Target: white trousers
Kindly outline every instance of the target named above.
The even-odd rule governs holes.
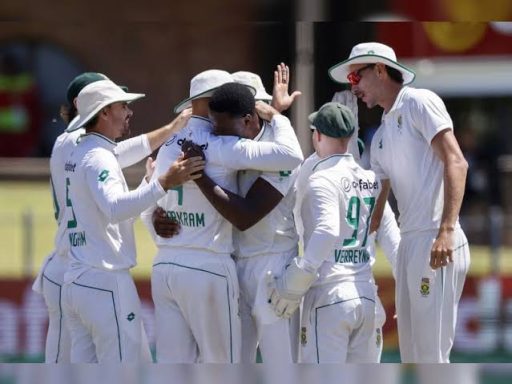
[[[298,361],[308,363],[358,363],[375,362],[375,353],[370,350],[370,341],[373,337],[375,324],[375,285],[370,282],[340,282],[314,286],[304,296],[301,324],[301,349]]]
[[[230,256],[196,251],[192,254],[185,251],[177,255],[175,250],[164,249],[159,251],[158,261],[153,267],[151,280],[152,284],[152,295],[155,306],[156,357],[158,362],[173,363],[235,363],[240,362],[241,330],[238,301],[239,291],[235,265]]]
[[[67,268],[67,263],[65,258],[54,253],[48,256],[35,281],[33,287],[35,291],[42,293],[47,306],[49,319],[45,350],[45,363],[70,363],[70,352],[71,344],[70,337],[66,324],[65,326],[62,310],[62,289],[65,272]]]
[[[142,322],[141,305],[135,285],[129,271],[107,271],[96,269],[89,269],[72,282],[63,285],[63,312],[71,337],[71,363],[116,362],[151,362],[151,355]]]
[[[258,345],[263,363],[292,363],[294,354],[293,350],[291,337],[298,337],[297,332],[291,331],[290,320],[281,319],[264,325],[254,314],[254,309],[257,298],[261,301],[258,305],[267,305],[271,309],[267,301],[265,282],[265,273],[270,270],[276,275],[280,275],[288,263],[296,256],[297,252],[294,250],[286,254],[277,255],[277,254],[238,259],[236,263],[240,288],[240,311],[242,326],[242,346],[241,363],[255,363]],[[266,292],[258,294],[258,289]]]
[[[401,359],[402,363],[448,363],[450,353],[454,339],[458,306],[469,265],[470,259],[468,242],[462,230],[458,229],[454,233],[454,242],[453,263],[433,271],[430,266],[430,254],[432,246],[437,234],[437,230],[407,233],[402,235],[397,258],[396,301],[399,341]]]

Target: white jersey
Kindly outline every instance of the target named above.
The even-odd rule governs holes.
[[[66,213],[62,220],[66,228],[66,235],[70,248],[70,268],[64,277],[66,282],[72,281],[84,271],[91,267],[107,270],[129,269],[136,264],[136,255],[133,228],[133,222],[135,217],[166,193],[156,179],[149,184],[130,192],[114,152],[116,143],[97,133],[91,133],[83,136],[62,169],[66,180]]]
[[[63,223],[66,207],[66,175],[63,171],[65,163],[76,146],[80,136],[85,135],[85,129],[79,129],[69,133],[65,132],[58,136],[53,147],[50,162],[51,183],[54,207],[54,213],[58,228],[55,237],[55,254],[59,256],[65,256],[69,249],[69,241],[65,236],[65,232],[67,228],[67,223]],[[144,134],[121,142],[114,148],[114,152],[118,158],[121,168],[127,167],[136,163],[152,153],[147,136]]]
[[[315,285],[328,282],[351,281],[373,282],[368,234],[371,215],[374,207],[376,198],[380,191],[380,186],[373,172],[362,169],[354,160],[350,154],[339,154],[322,159],[313,166],[313,173],[309,178],[306,188],[296,192],[301,195],[297,200],[300,204],[300,214],[304,228],[304,251],[303,262],[319,270],[320,276]]]
[[[216,136],[212,134],[212,123],[207,119],[193,115],[186,127],[162,146],[158,154],[153,179],[162,174],[181,153],[181,145],[185,139],[192,140],[203,148],[207,161],[205,172],[214,182],[232,192],[237,193],[237,171],[243,169],[258,169],[264,171],[278,171],[282,169],[293,169],[299,165],[303,158],[299,143],[288,119],[281,114],[273,118],[270,124],[274,134],[274,142],[258,142],[231,136]],[[194,182],[190,181],[175,189],[169,191],[157,204],[165,209],[169,217],[178,221],[181,226],[180,234],[171,238],[163,238],[155,235],[151,221],[152,207],[143,213],[142,218],[159,247],[178,247],[205,250],[216,253],[229,254],[233,252],[232,226],[209,202]]]
[[[348,144],[348,152],[352,154],[355,160],[358,162],[360,161],[360,157],[358,143],[358,134],[359,130],[357,97],[349,90],[337,92],[333,95],[332,101],[337,102],[349,108],[353,114],[355,118],[355,128],[354,132],[351,137]]]
[[[446,129],[453,129],[453,123],[441,99],[430,90],[402,87],[390,111],[383,116],[381,125],[373,137],[371,148],[371,167],[379,179],[389,179],[394,194],[398,204],[400,229],[402,233],[439,228],[442,214],[444,198],[443,163],[435,154],[431,147],[431,141],[440,132]]]
[[[295,200],[295,195],[293,187],[298,171],[298,166],[291,170],[284,169],[278,172],[274,172],[251,170],[243,170],[238,173],[238,187],[240,196],[245,196],[257,179],[262,178],[282,194],[283,198],[274,209],[253,226],[243,232],[234,228],[234,234],[235,254],[237,258],[246,258],[266,254],[280,254],[285,253],[297,247],[298,237],[294,222],[293,211]],[[274,142],[274,136],[272,128],[265,122],[260,133],[253,140],[263,142]]]

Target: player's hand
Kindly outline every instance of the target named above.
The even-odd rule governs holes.
[[[431,252],[430,265],[432,269],[436,269],[448,265],[448,263],[453,262],[453,228],[448,229],[440,229],[438,235],[433,244]]]
[[[170,238],[180,233],[181,226],[177,221],[172,219],[168,217],[165,210],[161,207],[157,207],[152,214],[152,223],[154,228],[157,235],[164,238]]]
[[[206,160],[206,158],[203,150],[200,145],[197,144],[190,140],[184,140],[181,147],[185,159],[193,157],[200,157],[204,160]]]
[[[255,109],[257,113],[260,118],[267,121],[271,121],[273,117],[274,116],[279,114],[279,113],[276,109],[264,102],[260,101],[256,101],[255,108]]]
[[[189,120],[192,115],[192,108],[188,108],[184,110],[168,125],[170,130],[170,134],[174,134],[178,132],[185,127]]]
[[[277,316],[284,319],[289,319],[300,305],[302,295],[283,295],[283,291],[278,288],[278,285],[282,285],[282,279],[279,278],[273,275],[272,271],[267,271],[265,277],[265,281],[267,289],[268,301]]]
[[[295,99],[297,97],[301,95],[301,91],[294,91],[290,96],[289,94],[290,72],[289,67],[282,63],[277,66],[277,70],[274,73],[274,77],[273,96],[271,104],[277,111],[282,112],[286,110],[291,106]]]
[[[202,171],[205,166],[205,161],[200,157],[191,157],[185,160],[183,153],[169,168],[167,172],[161,175],[158,179],[164,190],[167,190],[180,185],[188,181],[197,179],[202,176]]]
[[[153,174],[155,167],[156,164],[152,157],[148,157],[145,164],[145,168],[146,172],[144,177],[147,183],[149,183]]]

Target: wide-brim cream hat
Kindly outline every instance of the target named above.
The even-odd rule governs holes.
[[[211,70],[207,70],[200,73],[193,77],[190,83],[190,96],[179,103],[175,106],[174,111],[176,113],[181,113],[185,108],[190,108],[192,104],[192,100],[203,98],[210,97],[217,88],[226,83],[234,82],[234,80],[230,73],[222,70],[213,69]]]
[[[329,75],[332,80],[341,83],[349,83],[347,77],[351,71],[350,72],[349,66],[355,64],[363,64],[382,63],[399,71],[403,74],[404,85],[414,82],[415,74],[412,70],[397,62],[396,54],[392,48],[384,44],[375,42],[368,42],[366,43],[360,43],[353,47],[348,59],[335,65],[328,70]]]
[[[84,87],[77,96],[76,101],[78,116],[72,120],[66,129],[66,132],[72,132],[82,127],[93,118],[103,108],[111,104],[118,102],[131,102],[145,96],[144,94],[126,92],[113,82],[110,80],[102,80],[100,81],[96,81]]]
[[[256,93],[254,96],[256,100],[268,101],[272,101],[272,95],[268,94],[266,91],[260,76],[254,73],[246,71],[239,71],[231,74],[235,82],[243,84],[251,87],[255,89]]]

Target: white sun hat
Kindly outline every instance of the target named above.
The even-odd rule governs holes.
[[[256,90],[255,98],[256,100],[271,101],[272,99],[272,95],[268,94],[265,89],[262,81],[259,75],[251,72],[245,71],[239,71],[232,74],[233,78],[235,82],[243,84],[251,87]]]
[[[207,70],[200,73],[193,77],[190,83],[190,94],[189,98],[185,99],[175,106],[174,111],[175,113],[179,113],[192,105],[191,101],[195,99],[210,97],[217,88],[226,83],[234,82],[233,78],[229,72],[221,70],[214,69],[210,70]]]
[[[76,99],[76,103],[78,115],[66,128],[66,132],[72,132],[82,127],[93,118],[103,108],[111,104],[118,102],[131,102],[145,96],[145,94],[135,93],[130,93],[126,92],[113,82],[110,80],[100,80],[92,83],[86,86],[81,90]]]
[[[399,71],[402,73],[404,81],[404,85],[411,83],[415,77],[415,73],[410,69],[397,62],[396,54],[392,48],[384,44],[375,42],[359,43],[352,48],[352,50],[348,59],[335,65],[328,70],[329,75],[332,80],[341,83],[349,83],[347,77],[351,71],[350,72],[349,66],[355,64],[363,64],[382,63]]]

